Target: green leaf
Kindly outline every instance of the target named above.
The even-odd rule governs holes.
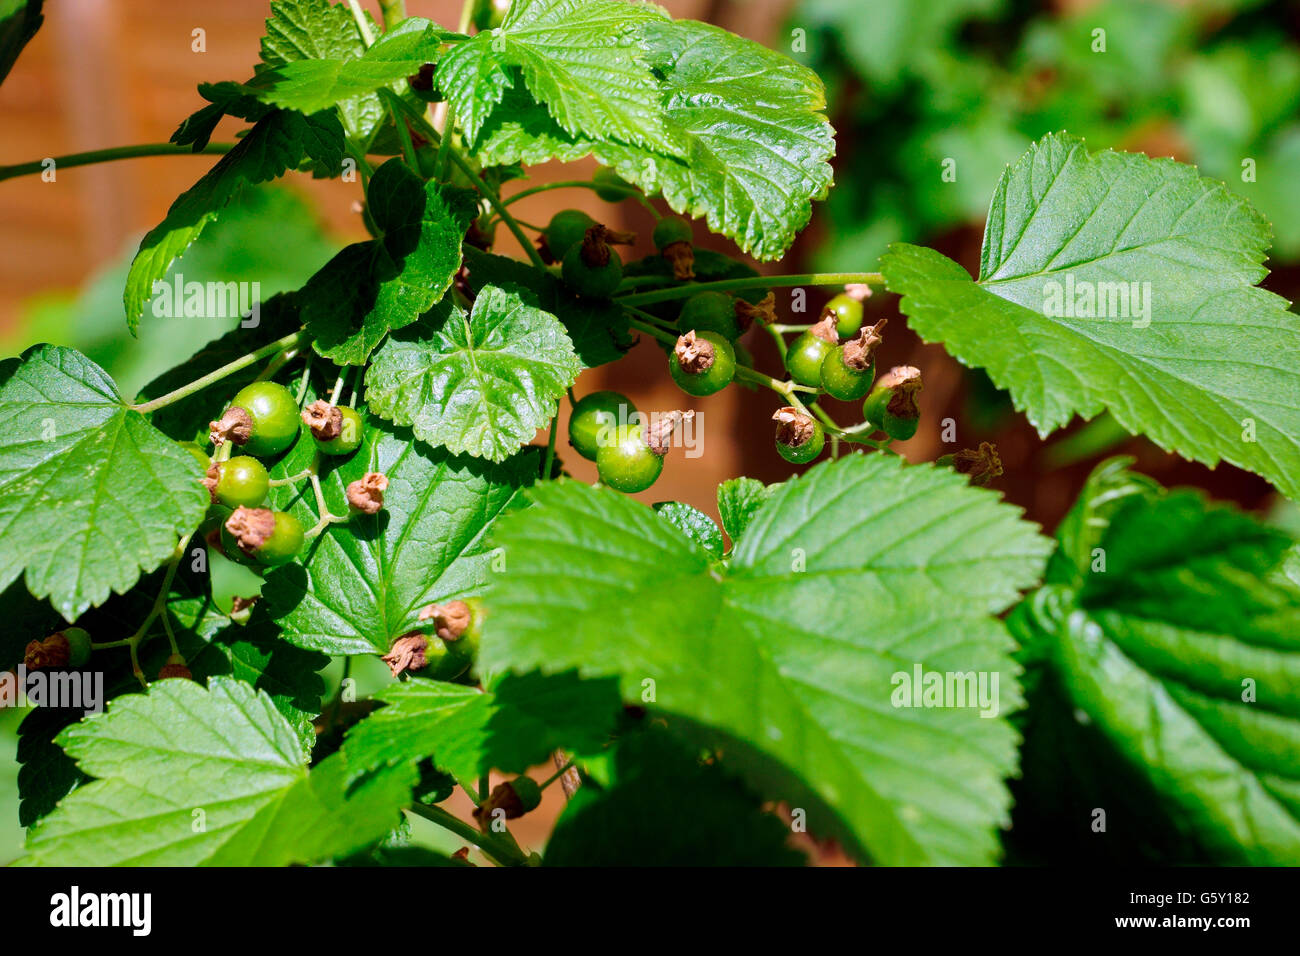
[[[515,0],[500,27],[455,46],[440,63],[438,81],[469,140],[476,139],[486,109],[498,103],[510,82],[505,69],[516,66],[536,101],[545,104],[552,118],[570,135],[603,138],[671,154],[679,150],[672,137],[665,132],[658,86],[640,45],[637,27],[644,22],[666,20],[665,14],[654,5],[616,0]]]
[[[825,198],[832,180],[833,131],[824,115],[824,88],[814,72],[782,55],[708,24],[654,19],[643,23],[639,31],[651,65],[660,77],[664,126],[683,149],[676,156],[637,148],[597,133],[574,137],[548,118],[542,107],[510,94],[486,122],[476,153],[481,161],[494,163],[525,162],[533,165],[550,157],[569,162],[589,153],[649,194],[661,193],[674,211],[705,217],[712,230],[735,240],[743,250],[761,259],[779,258],[811,217],[811,200]]]
[[[583,368],[561,322],[516,292],[489,285],[477,295],[470,316],[448,301],[410,329],[391,337],[376,353],[366,373],[366,401],[374,411],[398,424],[411,426],[418,438],[456,453],[465,453],[499,462],[514,453],[556,414],[559,400]]]
[[[1105,563],[1079,566],[1079,590],[1054,602],[1034,601],[1033,620],[1051,645],[1048,658],[1072,704],[1149,783],[1213,860],[1234,864],[1285,865],[1300,859],[1300,626],[1300,590],[1282,572],[1294,542],[1284,534],[1232,509],[1208,505],[1198,493],[1148,491],[1129,495],[1116,510],[1101,496],[1090,506],[1103,530],[1099,545]]]
[[[261,62],[255,72],[280,69],[288,64],[310,60],[348,60],[361,57],[366,49],[356,22],[348,9],[341,4],[332,4],[325,0],[272,0],[270,17],[265,22],[266,33],[261,42]],[[338,111],[349,136],[364,143],[372,137],[385,115],[385,107],[376,93],[346,99],[339,104]]]
[[[592,368],[621,359],[636,341],[630,333],[626,313],[611,301],[595,301],[576,297],[550,272],[539,270],[519,260],[483,252],[471,246],[465,246],[468,285],[476,295],[491,284],[534,296],[539,307],[560,319],[583,365]]]
[[[43,0],[0,0],[0,83],[6,78],[24,47],[35,35],[43,23],[44,17],[42,12]]]
[[[1044,139],[1003,176],[990,209],[978,283],[953,261],[931,250],[897,243],[881,261],[889,289],[904,295],[901,307],[923,339],[940,342],[965,365],[984,367],[1044,436],[1079,414],[1088,419],[1107,409],[1130,433],[1145,434],[1163,448],[1212,466],[1222,459],[1267,477],[1289,496],[1300,493],[1300,403],[1295,396],[1297,322],[1284,299],[1253,285],[1267,274],[1261,263],[1270,237],[1267,223],[1244,201],[1185,165],[1108,151],[1089,154],[1079,140],[1057,134]]]
[[[176,198],[163,222],[144,237],[130,269],[123,298],[129,327],[135,333],[144,304],[153,296],[153,283],[166,275],[168,265],[189,246],[246,185],[273,180],[309,157],[327,169],[338,170],[343,151],[343,131],[332,111],[306,116],[293,111],[276,111],[259,120],[243,139],[191,188]]]
[[[723,528],[731,539],[733,549],[744,534],[751,520],[771,495],[774,489],[755,479],[741,477],[724,482],[717,488],[717,502]]]
[[[296,60],[275,68],[260,71],[248,85],[261,100],[279,107],[312,113],[371,94],[381,88],[415,74],[424,63],[436,61],[442,32],[422,18],[411,18],[403,23],[402,29],[384,35],[358,57]]]
[[[97,779],[64,798],[58,809],[29,832],[27,846],[32,861],[48,865],[280,865],[315,862],[355,851],[388,833],[409,798],[415,775],[405,767],[376,776],[349,790],[346,757],[336,753],[308,772],[295,733],[275,709],[268,695],[229,678],[213,678],[206,689],[189,680],[161,680],[146,693],[122,697],[104,714],[91,717],[64,731],[58,740],[83,770]],[[202,811],[204,828],[196,828],[196,811]]]
[[[48,597],[55,609],[71,622],[86,609],[130,588],[143,572],[157,567],[176,549],[179,537],[195,529],[206,510],[209,497],[200,483],[201,471],[193,456],[151,426],[140,414],[129,409],[104,371],[73,349],[38,345],[19,358],[0,363],[0,587],[14,580],[25,568],[27,588],[37,597]]]
[[[707,515],[692,506],[679,502],[660,502],[653,506],[655,512],[662,518],[709,553],[716,557],[721,557],[724,551],[722,534],[716,523]]]
[[[304,322],[315,337],[315,351],[339,364],[363,364],[389,331],[407,326],[435,305],[447,291],[460,265],[460,244],[466,225],[449,206],[436,182],[423,183],[399,158],[383,163],[372,178],[366,195],[372,218],[383,234],[382,238],[356,243],[345,248],[309,280],[298,295]]]
[[[768,797],[821,812],[816,823],[882,863],[989,862],[997,853],[996,825],[1007,820],[1008,796],[1001,780],[1015,768],[1015,735],[1005,719],[982,719],[973,708],[919,709],[892,707],[891,675],[927,671],[999,674],[1001,712],[1020,703],[1009,637],[993,617],[1041,573],[1049,544],[1011,508],[944,469],[904,466],[894,458],[854,455],[818,466],[778,488],[752,519],[725,572],[716,568],[708,553],[651,511],[614,492],[564,481],[539,484],[530,493],[535,505],[497,524],[492,537],[503,549],[508,572],[491,579],[480,662],[489,669],[577,669],[584,677],[618,675],[625,699],[640,701],[650,679],[657,709],[709,729]]]
[[[183,120],[171,137],[170,142],[179,145],[190,145],[194,152],[200,152],[208,145],[211,136],[222,119],[227,116],[237,116],[247,121],[256,122],[271,112],[273,108],[260,101],[245,85],[229,81],[216,83],[200,83],[197,92],[210,103]]]
[[[508,773],[522,773],[546,760],[557,749],[589,753],[597,751],[613,731],[621,706],[616,684],[611,679],[584,681],[572,672],[550,675],[534,674],[506,675],[486,692],[467,686],[418,678],[385,687],[373,697],[386,705],[351,728],[344,746],[357,774],[432,757],[435,765],[469,786],[476,786],[477,777],[493,769]]]
[[[786,845],[790,832],[774,815],[762,812],[756,798],[717,764],[704,765],[664,732],[651,730],[623,737],[615,755],[615,780],[610,787],[598,788],[589,782],[566,805],[547,844],[544,866],[799,866],[805,861],[802,853]]]
[[[456,456],[414,440],[407,429],[398,429],[371,416],[366,423],[359,451],[321,474],[326,503],[334,514],[348,514],[345,486],[370,471],[383,472],[389,479],[382,512],[329,527],[294,562],[271,571],[267,577],[262,596],[288,642],[333,654],[385,653],[396,638],[418,627],[418,612],[427,604],[475,595],[484,587],[494,557],[486,545],[486,531],[498,514],[519,504],[518,490],[533,479],[540,467],[535,452],[524,453],[498,465]],[[308,528],[317,520],[309,487],[273,487],[270,501],[274,507],[294,512]],[[314,445],[307,436],[272,471],[273,478],[298,473],[313,459]]]

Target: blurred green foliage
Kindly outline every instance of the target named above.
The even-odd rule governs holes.
[[[1051,4],[995,0],[874,0],[800,0],[787,22],[794,55],[824,76],[838,136],[837,184],[823,213],[826,239],[813,253],[815,267],[831,270],[867,268],[892,240],[920,241],[957,227],[980,224],[1003,167],[1048,131],[1067,130],[1088,139],[1090,147],[1139,150],[1189,161],[1249,199],[1274,222],[1276,260],[1300,260],[1300,197],[1291,172],[1300,160],[1300,50],[1292,34],[1293,5],[1245,0],[1126,0],[1074,5],[1062,16]]]

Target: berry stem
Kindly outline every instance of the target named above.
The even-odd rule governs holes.
[[[313,363],[314,356],[314,352],[309,352],[307,355],[303,372],[296,395],[296,401],[300,409],[305,399],[310,379],[310,374]]]
[[[278,487],[295,484],[312,476],[314,473],[312,469],[306,469],[296,474],[282,478],[269,480],[268,485],[272,487]]]
[[[393,102],[401,99],[391,90],[382,86],[379,92],[394,122],[405,163],[417,175],[421,174],[413,142],[407,123],[403,121],[400,108]]]
[[[106,148],[52,157],[55,170],[139,157],[175,155],[217,155],[229,152],[236,144],[224,143],[210,143],[200,151],[194,151],[188,146],[180,146],[170,143],[155,143]],[[45,159],[0,167],[0,181],[22,176],[42,173],[49,167]]]
[[[561,778],[568,770],[574,766],[574,760],[569,760],[551,776],[539,785],[539,790],[543,791],[549,786]]]
[[[131,410],[144,414],[172,404],[197,392],[262,359],[281,351],[305,342],[307,335],[305,330],[298,330],[241,357],[175,390],[157,398],[143,403],[128,406]]]
[[[346,0],[360,32],[365,47],[369,48],[375,41],[375,37],[369,21],[361,7],[358,0]]]
[[[414,803],[408,809],[412,812],[440,826],[479,848],[490,861],[499,866],[520,866],[526,864],[527,858],[514,842],[512,837],[509,844],[490,835],[480,832],[477,828],[455,816],[441,807]]]
[[[407,18],[405,6],[405,0],[379,0],[379,4],[385,29],[389,31]]]
[[[559,414],[558,416],[558,408],[556,413],[551,419],[547,449],[545,455],[542,473],[543,480],[549,479],[551,475],[555,454]]]
[[[706,291],[738,291],[757,288],[795,287],[805,285],[819,286],[857,284],[883,285],[883,276],[879,273],[813,273],[807,274],[750,277],[701,283],[686,283],[664,289],[616,297],[615,301],[622,306],[643,305],[687,297]]]

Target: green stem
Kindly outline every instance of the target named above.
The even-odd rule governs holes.
[[[197,152],[188,146],[180,146],[169,143],[156,143],[107,148],[52,157],[56,170],[138,157],[175,155],[219,155],[230,151],[236,144],[210,143]],[[47,168],[44,160],[0,167],[0,181],[21,176],[41,173]]]
[[[539,790],[544,790],[549,786],[561,778],[568,770],[574,766],[574,762],[570,759],[565,765],[539,785]]]
[[[558,416],[558,409],[556,415],[552,418],[550,427],[547,450],[545,456],[542,474],[544,480],[549,479],[551,475],[555,454],[559,414]]]
[[[567,188],[583,188],[593,190],[599,188],[603,190],[614,190],[626,193],[628,197],[636,200],[657,218],[661,218],[658,211],[649,200],[635,187],[623,187],[612,184],[600,184],[587,180],[562,180],[539,185],[524,189],[503,200],[505,206],[530,196],[556,189]]]
[[[369,21],[361,7],[358,0],[347,0],[348,4],[363,40],[364,45],[368,48],[375,42],[375,37]]]
[[[479,830],[440,807],[417,804],[411,804],[408,810],[442,827],[477,847],[493,862],[501,866],[515,866],[524,865],[527,859],[517,847],[512,847]]]
[[[654,325],[634,317],[629,316],[628,320],[629,326],[650,335],[666,344],[672,345],[676,343],[677,336],[661,329]]]
[[[818,286],[857,284],[882,285],[884,280],[880,273],[814,273],[806,274],[750,277],[701,283],[688,283],[664,289],[617,297],[615,301],[622,306],[643,305],[687,297],[706,291],[739,291],[755,288],[781,288],[807,285]]]
[[[397,132],[404,160],[410,169],[418,175],[420,174],[419,165],[410,131],[406,122],[403,121],[400,97],[389,88],[380,88],[380,93],[394,122]]]
[[[405,0],[379,0],[383,23],[386,31],[395,27],[407,18],[405,6]]]
[[[783,365],[785,364],[788,348],[787,344],[780,330],[776,326],[764,324],[764,326],[773,340]]]
[[[443,122],[443,134],[438,147],[435,169],[436,179],[441,182],[445,179],[449,152],[454,134],[456,118],[454,109],[449,101],[446,106]]]
[[[280,351],[291,348],[305,341],[307,337],[305,330],[298,330],[241,357],[215,370],[188,384],[155,399],[136,405],[127,406],[132,410],[145,414],[174,403],[211,385],[244,368]]]

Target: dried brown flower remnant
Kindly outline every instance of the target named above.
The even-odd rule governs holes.
[[[695,278],[694,264],[695,258],[693,245],[688,241],[679,240],[666,245],[661,252],[662,257],[672,266],[674,279],[678,281],[688,280]]]
[[[231,406],[219,420],[210,422],[210,441],[218,448],[224,441],[228,440],[237,445],[246,444],[251,436],[252,430],[252,418],[246,410],[237,406]]]
[[[766,296],[757,304],[752,304],[738,297],[734,301],[733,309],[737,324],[742,334],[748,330],[755,320],[771,324],[775,322],[776,318],[775,309],[775,294],[769,291]]]
[[[489,797],[472,812],[481,830],[486,832],[490,826],[496,810],[502,810],[506,819],[513,819],[519,817],[536,808],[540,802],[540,796],[536,784],[527,778],[522,777],[512,781],[502,782],[493,788]]]
[[[442,604],[430,604],[420,611],[418,617],[420,621],[433,621],[436,635],[444,641],[457,641],[471,624],[472,611],[465,601],[455,600]]]
[[[301,415],[303,421],[309,428],[314,438],[320,441],[328,441],[337,437],[342,432],[342,414],[339,408],[324,400],[316,400],[302,410]]]
[[[811,439],[815,431],[815,423],[812,418],[793,406],[786,406],[779,409],[773,414],[772,419],[777,422],[776,439],[779,443],[793,447],[802,446]]]
[[[823,316],[808,330],[812,335],[837,346],[839,341],[836,318],[832,312]]]
[[[915,395],[922,387],[921,373],[919,369],[909,366],[895,366],[877,380],[877,387],[889,388],[892,394],[886,406],[889,414],[899,418],[915,418],[919,416],[919,410],[916,404]]]
[[[390,667],[391,674],[395,677],[407,670],[421,670],[427,665],[426,654],[429,639],[418,630],[403,635],[394,642],[388,653],[380,659]]]
[[[692,420],[695,415],[694,411],[681,412],[679,409],[656,415],[643,434],[647,445],[657,455],[665,455],[671,445],[671,438],[678,425],[684,421]]]
[[[422,64],[417,73],[407,78],[409,84],[413,90],[428,92],[433,91],[436,64],[432,63]]]
[[[71,658],[71,645],[62,632],[57,632],[42,640],[34,640],[28,643],[25,650],[24,664],[28,670],[67,668]]]
[[[609,263],[611,254],[608,244],[609,229],[599,223],[587,230],[582,241],[579,256],[586,265],[593,267],[604,267]]]
[[[865,283],[852,283],[844,285],[844,291],[846,295],[855,300],[860,302],[871,297],[872,293],[871,287]]]
[[[236,541],[241,551],[248,555],[253,555],[261,547],[274,531],[275,525],[274,513],[269,509],[240,506],[230,515],[225,524],[225,528]]]
[[[157,679],[178,678],[193,679],[193,675],[187,665],[186,659],[181,654],[174,654],[169,656],[157,675]]]
[[[216,490],[220,479],[221,473],[220,463],[214,461],[208,467],[203,478],[199,480],[209,492],[211,503],[217,503],[218,499]]]
[[[713,344],[706,340],[698,337],[695,331],[690,330],[678,338],[674,349],[674,353],[681,368],[691,374],[699,374],[708,370],[714,364],[716,350]]]
[[[843,361],[847,367],[860,371],[866,371],[870,366],[874,358],[875,351],[883,341],[880,331],[887,324],[887,319],[882,319],[873,326],[862,328],[857,335],[843,346]]]
[[[384,474],[377,472],[368,472],[360,479],[349,483],[346,489],[346,498],[352,508],[365,514],[375,514],[383,507],[385,491],[389,484],[389,480]]]
[[[1003,474],[1003,467],[995,445],[989,442],[981,442],[977,449],[965,449],[939,459],[937,463],[951,465],[957,473],[969,476],[972,484],[978,486],[984,486]]]

